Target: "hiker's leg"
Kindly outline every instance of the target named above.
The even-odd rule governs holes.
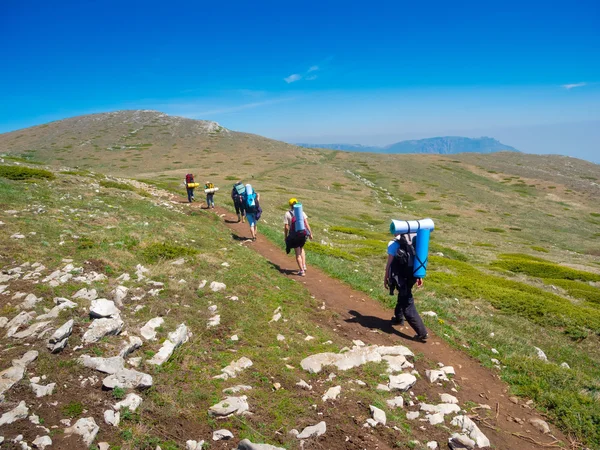
[[[306,271],[306,256],[305,251],[303,245],[301,248],[301,254],[302,270]]]
[[[296,247],[295,249],[294,247],[296,261],[299,269],[301,272],[303,269],[303,262],[302,257],[303,249],[300,247]]]
[[[405,305],[403,311],[406,320],[413,329],[417,334],[417,335],[422,337],[427,335],[427,330],[415,306],[414,302],[414,298],[411,296],[408,298],[403,299],[403,304]]]
[[[192,198],[191,189],[186,187],[187,194],[188,198],[188,202],[190,202],[191,204]]]

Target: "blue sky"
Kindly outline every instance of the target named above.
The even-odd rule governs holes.
[[[387,144],[398,140],[449,134],[472,136],[488,134],[525,151],[536,153],[562,153],[600,162],[600,7],[598,1],[480,1],[375,2],[307,1],[301,2],[255,1],[204,2],[194,1],[62,1],[4,0],[0,5],[0,41],[2,45],[0,79],[0,133],[74,115],[123,109],[156,109],[171,114],[216,121],[229,128],[293,142]]]

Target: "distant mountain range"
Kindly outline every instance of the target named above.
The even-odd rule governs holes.
[[[315,144],[299,143],[295,145],[311,148],[320,148],[358,152],[365,152],[395,154],[422,153],[431,154],[481,153],[490,153],[502,151],[509,151],[518,152],[518,150],[510,146],[504,144],[493,138],[488,137],[472,138],[453,136],[438,137],[416,140],[407,140],[381,147],[373,146],[366,146],[355,144]]]

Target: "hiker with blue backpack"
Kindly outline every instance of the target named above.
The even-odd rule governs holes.
[[[307,270],[304,246],[306,242],[307,238],[313,239],[312,233],[309,225],[307,216],[302,209],[302,205],[298,202],[296,198],[292,198],[288,201],[290,209],[284,216],[284,232],[286,248],[286,253],[289,254],[292,248],[294,249],[297,263],[299,268],[298,275],[305,276]]]
[[[245,187],[241,180],[234,184],[231,193],[231,197],[233,201],[238,220],[238,222],[245,222],[245,215],[246,217],[244,202]]]
[[[256,193],[253,188],[250,184],[245,184],[244,203],[244,207],[246,214],[247,221],[250,227],[251,235],[251,239],[256,242],[257,234],[257,221],[260,219],[262,212],[259,201],[260,201],[260,194]]]
[[[390,241],[387,250],[388,258],[385,271],[384,284],[385,288],[389,289],[390,295],[394,295],[394,290],[398,291],[397,303],[392,321],[392,325],[404,325],[404,318],[417,334],[413,339],[423,342],[427,340],[428,334],[423,322],[415,306],[412,290],[415,284],[420,288],[423,284],[423,279],[415,277],[413,269],[416,252],[416,235],[413,233],[397,233],[394,240]]]

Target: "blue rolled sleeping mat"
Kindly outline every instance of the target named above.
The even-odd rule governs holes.
[[[302,204],[300,203],[296,203],[293,207],[293,213],[296,220],[295,223],[295,231],[297,232],[306,230],[305,229],[305,225]]]
[[[427,218],[427,219],[407,221],[399,220],[392,220],[390,227],[390,232],[395,235],[400,234],[405,234],[416,233],[415,251],[416,255],[413,267],[413,273],[416,278],[424,278],[426,275],[426,271],[428,260],[428,255],[430,234],[434,229],[434,223],[432,219]]]

